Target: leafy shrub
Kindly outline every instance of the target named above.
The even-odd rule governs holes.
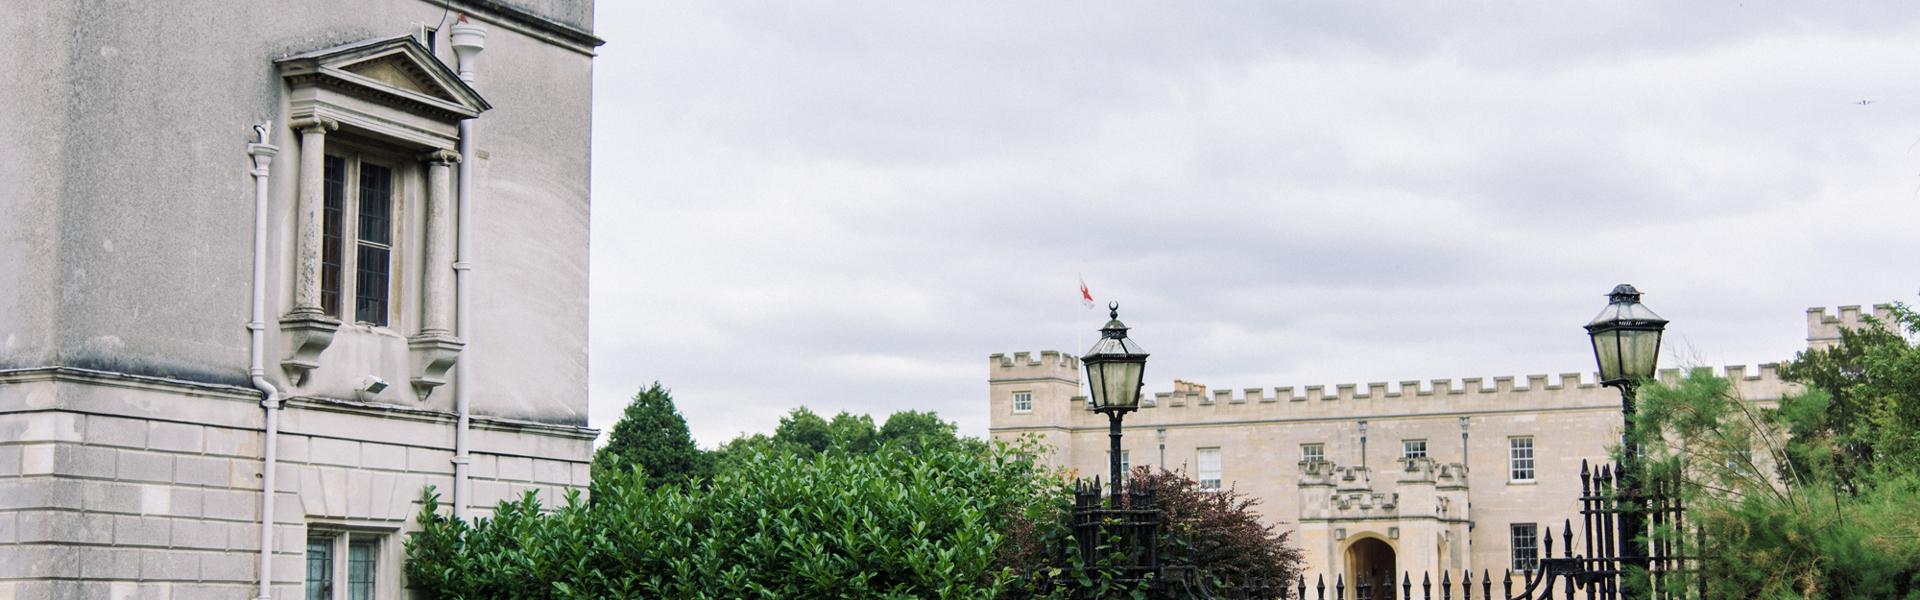
[[[1275,532],[1276,526],[1263,523],[1253,509],[1260,501],[1232,489],[1206,490],[1184,473],[1142,466],[1135,467],[1128,475],[1131,480],[1153,491],[1156,505],[1163,511],[1161,565],[1168,567],[1192,566],[1218,580],[1237,582],[1262,579],[1282,586],[1296,579],[1305,566],[1302,551],[1289,543],[1291,531]],[[1048,501],[1028,505],[1024,513],[1009,516],[1006,543],[1001,547],[998,564],[1012,573],[1026,577],[1027,591],[1045,589],[1034,580],[1047,577],[1075,583],[1094,592],[1093,598],[1114,590],[1129,593],[1101,580],[1100,565],[1086,565],[1076,553],[1069,511],[1070,485],[1057,475],[1038,487]]]
[[[442,599],[683,598],[995,598],[1007,575],[993,564],[1009,518],[1049,498],[1035,487],[1048,478],[1029,454],[1000,446],[986,453],[946,448],[924,448],[911,452],[886,444],[870,454],[831,452],[810,461],[788,453],[752,455],[741,467],[717,473],[709,486],[649,486],[646,474],[635,471],[595,479],[592,504],[570,494],[565,505],[547,513],[532,496],[499,505],[493,516],[470,525],[441,515],[431,493],[420,518],[424,531],[407,541],[408,575],[414,585]]]

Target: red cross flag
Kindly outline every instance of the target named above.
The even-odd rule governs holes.
[[[1091,310],[1095,305],[1094,301],[1091,296],[1083,277],[1080,280],[1080,292],[1082,296],[1082,302],[1084,307]]]

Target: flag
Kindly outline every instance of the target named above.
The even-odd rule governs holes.
[[[1091,310],[1095,305],[1094,301],[1091,296],[1083,277],[1080,280],[1080,292],[1082,296],[1082,302],[1084,307]]]

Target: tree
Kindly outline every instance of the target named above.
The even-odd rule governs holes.
[[[986,444],[974,438],[958,436],[957,423],[942,421],[935,411],[923,412],[908,410],[892,413],[880,430],[878,437],[884,443],[896,444],[911,450],[931,448],[965,448],[977,451],[984,450]]]
[[[1906,336],[1920,333],[1920,316],[1900,302],[1890,308],[1891,323],[1863,315],[1867,327],[1841,330],[1841,342],[1830,348],[1804,351],[1780,368],[1781,377],[1825,394],[1803,394],[1783,400],[1778,417],[1792,438],[1788,458],[1793,466],[1807,472],[1832,472],[1831,483],[1850,494],[1860,494],[1862,485],[1870,485],[1887,475],[1920,470],[1920,349]]]
[[[704,479],[711,475],[710,458],[698,448],[691,436],[684,417],[677,411],[669,390],[656,381],[648,388],[637,393],[611,431],[607,445],[596,451],[592,464],[593,476],[596,481],[612,472],[622,472],[637,466],[649,474],[648,483],[654,486],[685,481],[689,477]]]
[[[1817,376],[1827,383],[1781,397],[1778,409],[1765,409],[1741,397],[1732,383],[1702,368],[1673,383],[1650,382],[1643,387],[1631,442],[1645,448],[1641,477],[1654,489],[1663,489],[1687,507],[1684,529],[1666,523],[1648,533],[1678,555],[1705,557],[1698,580],[1686,575],[1664,577],[1665,591],[1683,594],[1697,588],[1710,598],[1920,598],[1920,480],[1908,448],[1918,430],[1899,417],[1898,407],[1920,401],[1911,391],[1903,391],[1895,366],[1920,354],[1903,342],[1803,353],[1796,367],[1803,378]],[[1835,402],[1827,387],[1854,394],[1852,401]],[[1645,589],[1645,573],[1636,573],[1628,585]]]
[[[988,452],[988,444],[976,438],[958,436],[957,424],[941,420],[935,411],[898,411],[889,416],[884,426],[877,427],[872,416],[841,412],[829,420],[803,406],[794,409],[784,416],[772,436],[763,434],[743,435],[722,445],[710,454],[715,470],[724,471],[745,465],[751,456],[762,453],[787,454],[808,458],[833,453],[871,454],[887,446],[895,446],[914,451],[929,449],[955,449],[979,453]]]

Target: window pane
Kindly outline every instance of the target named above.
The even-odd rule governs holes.
[[[348,591],[349,600],[371,600],[373,596],[376,552],[374,542],[370,540],[358,540],[350,543],[348,572],[349,586]]]
[[[1523,571],[1532,571],[1538,567],[1538,540],[1536,524],[1528,523],[1511,525],[1512,553],[1512,569]]]
[[[310,537],[308,543],[306,562],[305,593],[306,600],[331,600],[331,573],[332,569],[331,550],[332,538]]]
[[[390,251],[383,247],[362,244],[357,255],[356,302],[355,320],[379,326],[387,326],[389,266]]]
[[[1216,448],[1199,449],[1197,457],[1199,481],[1200,486],[1204,488],[1219,488],[1221,484],[1222,474],[1220,449]]]
[[[343,250],[342,246],[345,192],[346,186],[346,162],[342,157],[326,156],[324,160],[323,179],[322,251],[321,302],[323,311],[330,316],[340,316],[340,294],[342,279]]]
[[[1407,440],[1403,442],[1403,458],[1422,458],[1427,457],[1427,442],[1424,440]]]
[[[358,209],[359,221],[358,237],[360,241],[385,246],[391,244],[391,186],[392,172],[390,168],[368,163],[361,163],[359,204]]]
[[[1529,481],[1535,479],[1534,449],[1533,438],[1529,437],[1510,438],[1510,479],[1518,481]]]
[[[1325,461],[1324,445],[1318,444],[1308,444],[1302,446],[1302,460],[1310,463],[1317,462]]]
[[[1027,392],[1014,393],[1013,410],[1017,412],[1028,412],[1032,410],[1032,406],[1031,393]]]

